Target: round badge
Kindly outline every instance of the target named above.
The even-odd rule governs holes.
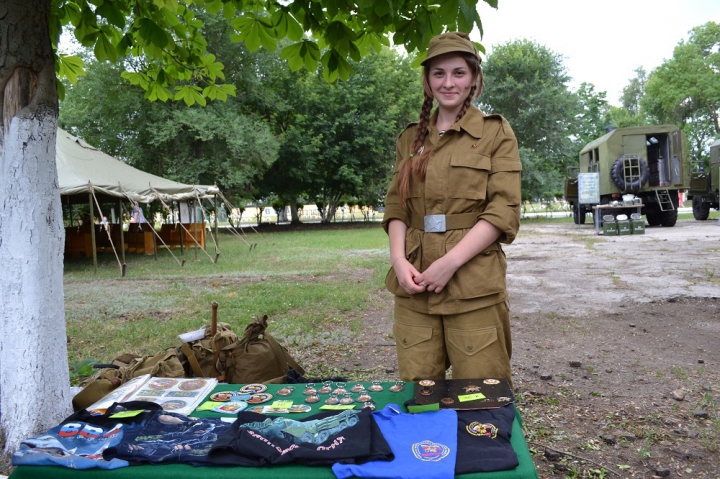
[[[454,399],[453,399],[449,397],[446,397],[441,399],[441,403],[445,405],[449,405],[454,403],[455,402]]]
[[[316,394],[310,394],[305,398],[305,402],[312,404],[319,402],[320,400],[319,396]]]
[[[421,388],[420,394],[424,396],[428,396],[433,394],[433,390],[428,388],[423,388],[422,390]]]
[[[332,391],[332,387],[328,385],[324,385],[317,391],[321,394],[328,394]]]
[[[368,388],[370,391],[377,392],[383,391],[383,387],[381,384],[377,383],[374,383]]]
[[[267,390],[267,386],[263,384],[248,384],[244,386],[243,386],[238,390],[245,393],[259,393],[263,392]]]
[[[283,387],[277,391],[277,394],[280,396],[287,396],[291,395],[294,389],[293,387]]]
[[[490,385],[496,385],[500,383],[501,382],[497,379],[486,379],[482,382],[485,384]]]
[[[358,402],[360,402],[364,403],[372,400],[372,399],[369,394],[368,395],[365,391],[364,393],[361,393],[356,400]]]
[[[361,392],[365,390],[365,389],[364,385],[360,384],[355,384],[351,389],[352,392]]]
[[[331,395],[333,396],[328,397],[324,402],[329,405],[335,405],[339,403],[339,400],[337,396],[335,395]]]
[[[255,393],[257,394],[253,394],[246,400],[250,404],[257,404],[264,403],[270,401],[273,397],[273,395],[269,393]]]
[[[432,380],[422,380],[418,383],[422,386],[427,387],[435,385],[435,382]]]
[[[374,401],[368,401],[364,403],[361,409],[363,409],[367,408],[371,410],[375,410],[376,407]]]
[[[390,391],[395,393],[404,391],[404,386],[402,383],[398,382],[397,381],[394,385],[389,388]]]
[[[339,387],[332,391],[335,394],[339,395],[343,395],[347,393],[347,390],[343,387]]]
[[[187,406],[187,402],[182,400],[169,400],[171,401],[166,401],[161,404],[163,410],[171,411],[183,408]]]
[[[168,379],[164,378],[162,379],[158,379],[151,381],[148,385],[149,388],[156,390],[162,390],[171,388],[175,386],[178,382],[177,380],[173,379]]]
[[[179,386],[178,386],[180,390],[189,391],[196,390],[204,387],[208,382],[204,379],[193,379],[181,382]]]
[[[303,392],[304,395],[313,395],[317,394],[317,390],[313,387],[307,387]]]
[[[344,396],[339,402],[344,405],[352,404],[354,401],[354,399],[350,396]]]
[[[470,385],[463,387],[466,393],[471,393],[480,392],[480,390],[479,386],[473,385]]]
[[[230,401],[235,394],[235,392],[231,391],[219,391],[221,392],[217,392],[210,395],[210,400],[218,402],[225,402]]]
[[[502,402],[507,402],[511,401],[511,398],[509,397],[501,397],[497,398],[497,401]]]
[[[245,412],[251,412],[259,414],[263,413],[263,406],[254,406],[252,407],[248,407],[246,410],[245,408]]]

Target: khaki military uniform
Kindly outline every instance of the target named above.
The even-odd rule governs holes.
[[[412,174],[407,209],[402,208],[399,201],[397,176],[409,155],[417,124],[411,124],[401,135],[397,143],[394,176],[387,194],[383,225],[386,230],[389,220],[399,219],[408,226],[405,244],[406,257],[420,273],[455,246],[480,219],[488,221],[501,231],[499,239],[458,269],[441,292],[410,295],[401,288],[392,267],[386,276],[386,288],[396,296],[394,332],[396,338],[401,379],[410,381],[424,378],[443,379],[448,365],[453,364],[453,378],[510,377],[511,346],[506,284],[506,258],[499,243],[512,243],[519,228],[521,196],[521,167],[516,138],[507,121],[499,115],[487,115],[471,106],[463,118],[441,136],[435,127],[436,113],[431,120],[424,148],[434,147],[429,160],[425,183]],[[447,232],[424,232],[425,215],[445,215]]]

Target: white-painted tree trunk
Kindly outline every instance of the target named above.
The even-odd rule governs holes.
[[[0,426],[5,437],[5,454],[14,451],[21,440],[49,429],[71,412],[63,288],[63,247],[64,235],[56,166],[56,113],[49,111],[30,116],[17,116],[12,119],[0,149]]]

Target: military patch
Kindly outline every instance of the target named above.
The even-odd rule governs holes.
[[[492,424],[488,423],[480,423],[475,421],[466,426],[467,431],[472,435],[480,437],[481,436],[489,437],[491,439],[496,439],[498,432],[498,428]]]
[[[415,457],[423,461],[428,461],[439,462],[450,454],[450,448],[444,445],[427,440],[412,445],[412,451]]]

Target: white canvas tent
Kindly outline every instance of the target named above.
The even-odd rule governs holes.
[[[217,186],[199,185],[187,185],[144,172],[122,162],[89,145],[82,140],[59,128],[58,127],[56,153],[56,158],[61,196],[91,193],[90,183],[95,192],[118,198],[128,198],[139,203],[149,203],[158,199],[153,189],[158,192],[163,201],[177,201],[192,200],[196,198],[196,190],[199,197],[208,197],[219,193]]]

